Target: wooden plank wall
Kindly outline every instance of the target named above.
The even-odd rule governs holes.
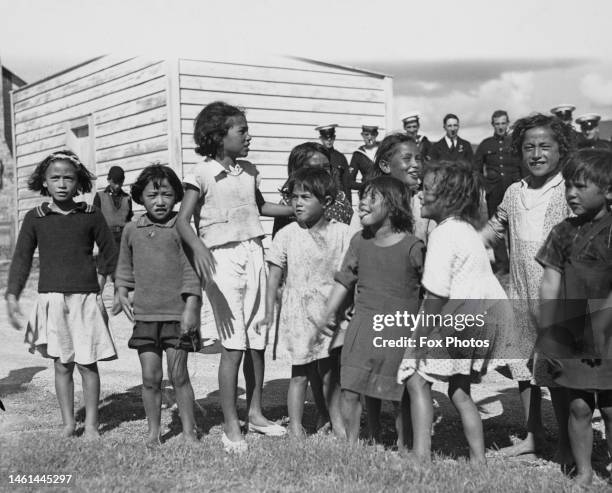
[[[94,137],[96,188],[101,189],[106,186],[106,174],[112,165],[119,165],[126,170],[126,184],[133,182],[139,171],[152,161],[168,164],[167,77],[167,63],[161,60],[140,57],[128,59],[124,56],[106,56],[18,90],[14,94],[14,117],[18,207],[18,216],[20,221],[26,212],[41,201],[40,196],[27,190],[27,180],[36,165],[47,155],[66,146],[68,129],[71,121],[91,116],[93,123],[91,131]]]
[[[362,124],[378,125],[384,135],[389,97],[389,81],[382,77],[340,67],[282,57],[261,57],[257,59],[234,61],[179,59],[180,108],[183,162],[183,173],[187,175],[200,158],[195,153],[192,133],[194,120],[201,109],[208,103],[219,100],[245,108],[252,140],[248,159],[258,166],[262,177],[261,190],[267,201],[277,203],[280,197],[278,191],[287,177],[286,166],[289,153],[293,147],[306,141],[318,141],[318,133],[313,129],[318,125],[339,123],[335,147],[346,155],[349,161],[353,151],[363,143],[360,134]],[[271,232],[272,222],[269,218],[262,218],[267,233]]]

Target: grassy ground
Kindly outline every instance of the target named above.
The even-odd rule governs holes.
[[[548,440],[542,458],[526,457],[519,461],[492,459],[486,469],[473,469],[466,461],[467,449],[458,417],[445,394],[444,386],[434,386],[434,396],[439,403],[433,440],[435,458],[431,465],[420,464],[392,451],[393,429],[390,405],[384,407],[383,422],[385,447],[366,445],[350,448],[326,435],[312,435],[303,442],[248,434],[249,451],[239,458],[223,453],[220,441],[222,417],[218,401],[216,375],[218,354],[197,354],[190,359],[189,368],[196,396],[198,426],[202,434],[198,446],[184,445],[180,436],[180,425],[171,390],[165,389],[162,419],[164,427],[163,446],[153,452],[143,446],[147,423],[140,399],[140,374],[136,355],[125,346],[130,334],[129,324],[122,316],[111,319],[120,356],[118,360],[101,364],[102,396],[100,407],[101,441],[91,443],[79,436],[67,439],[58,437],[61,422],[53,390],[53,373],[49,361],[28,353],[23,345],[23,334],[9,328],[4,305],[0,305],[0,396],[8,410],[0,413],[0,491],[50,489],[41,483],[25,487],[9,483],[9,474],[72,474],[73,486],[80,491],[255,491],[445,491],[573,491],[572,483],[549,458],[554,454],[555,429],[550,402],[545,400],[543,410]],[[483,417],[488,448],[510,444],[510,437],[522,433],[522,415],[514,382],[494,374],[472,390]],[[264,394],[267,416],[281,421],[286,414],[285,400],[290,366],[286,362],[269,360],[267,364]],[[605,476],[606,457],[600,420],[598,416],[594,462],[601,476]],[[35,296],[35,273],[23,296],[24,313],[28,313]],[[316,419],[314,405],[308,400],[304,424],[313,433]],[[81,387],[76,376],[76,407],[79,423],[83,420]],[[0,292],[5,288],[6,266],[0,265]],[[599,478],[590,491],[605,491],[607,485]],[[244,412],[244,394],[239,397],[239,409]]]

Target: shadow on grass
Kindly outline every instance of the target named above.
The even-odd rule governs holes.
[[[0,380],[0,397],[4,397],[13,394],[27,391],[27,384],[31,382],[34,376],[41,371],[47,369],[47,367],[39,366],[35,366],[33,367],[28,367],[10,371],[8,375]]]

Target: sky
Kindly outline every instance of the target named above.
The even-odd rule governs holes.
[[[612,2],[605,0],[516,0],[512,2],[427,0],[422,2],[405,0],[149,0],[0,0],[0,61],[29,83],[104,53],[173,55],[202,57],[209,53],[245,56],[259,52],[286,54],[365,68],[391,75],[394,80],[393,118],[399,129],[401,115],[412,109],[422,113],[422,131],[434,139],[442,137],[442,117],[451,111],[461,118],[461,136],[476,143],[491,133],[490,116],[495,109],[507,109],[512,121],[533,111],[547,112],[560,102],[576,105],[576,114],[595,112],[612,119],[612,31],[609,26],[612,15]]]

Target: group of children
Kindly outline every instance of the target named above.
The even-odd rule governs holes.
[[[549,386],[559,426],[560,462],[576,464],[580,481],[591,481],[592,412],[599,405],[612,451],[612,365],[606,353],[612,286],[612,155],[606,151],[585,150],[574,153],[571,130],[555,117],[535,115],[517,121],[512,140],[531,176],[511,186],[494,216],[483,225],[481,177],[464,163],[422,163],[416,142],[406,134],[388,135],[379,145],[372,179],[362,186],[357,219],[338,191],[324,147],[313,143],[302,144],[291,153],[289,179],[283,187],[281,204],[266,202],[258,189],[259,171],[246,158],[251,139],[243,110],[218,101],[203,108],[194,124],[194,141],[203,162],[182,182],[168,166],[150,165],[139,176],[131,189],[132,200],[144,206],[146,213],[123,227],[119,251],[99,209],[73,200],[77,194],[91,191],[93,177],[72,151],[54,152],[36,167],[28,187],[52,199],[25,215],[11,266],[6,297],[10,319],[18,326],[19,301],[37,247],[40,259],[39,297],[27,327],[27,341],[54,360],[56,391],[67,436],[75,432],[72,373],[75,363],[83,378],[87,436],[97,436],[97,411],[100,387],[96,362],[117,357],[108,325],[92,255],[94,241],[99,247],[98,273],[115,277],[114,314],[122,311],[135,323],[129,346],[138,350],[143,376],[143,401],[149,425],[148,445],[159,444],[163,351],[167,352],[169,379],[175,387],[185,439],[197,441],[193,407],[194,396],[186,366],[188,352],[199,350],[200,308],[208,302],[221,344],[219,387],[224,420],[222,441],[227,452],[247,450],[236,408],[238,370],[243,361],[249,429],[270,435],[284,435],[288,430],[263,416],[264,353],[270,328],[277,324],[279,342],[291,359],[291,376],[287,399],[290,435],[303,438],[302,420],[306,390],[310,382],[320,415],[329,420],[335,436],[358,442],[362,405],[365,401],[369,438],[379,440],[381,401],[395,403],[398,447],[408,446],[411,434],[414,454],[425,461],[431,456],[432,382],[448,382],[448,395],[459,412],[473,463],[486,463],[482,421],[469,389],[488,368],[504,366],[517,381],[526,416],[527,439],[503,452],[512,455],[537,451],[542,433],[539,386]],[[438,315],[474,310],[474,305],[491,314],[478,335],[496,344],[458,351],[373,344],[375,317],[400,312]],[[492,272],[485,246],[508,237],[510,252],[510,291],[507,295]],[[459,329],[418,325],[411,329],[396,323],[384,327],[385,340],[436,338],[459,334]],[[564,331],[566,299],[599,299],[597,309],[573,311],[574,327]],[[270,250],[264,253],[260,215],[278,218]],[[558,349],[572,344],[589,347],[588,357],[563,358]],[[515,351],[511,360],[499,357],[508,346]],[[522,308],[509,314],[507,297]]]

